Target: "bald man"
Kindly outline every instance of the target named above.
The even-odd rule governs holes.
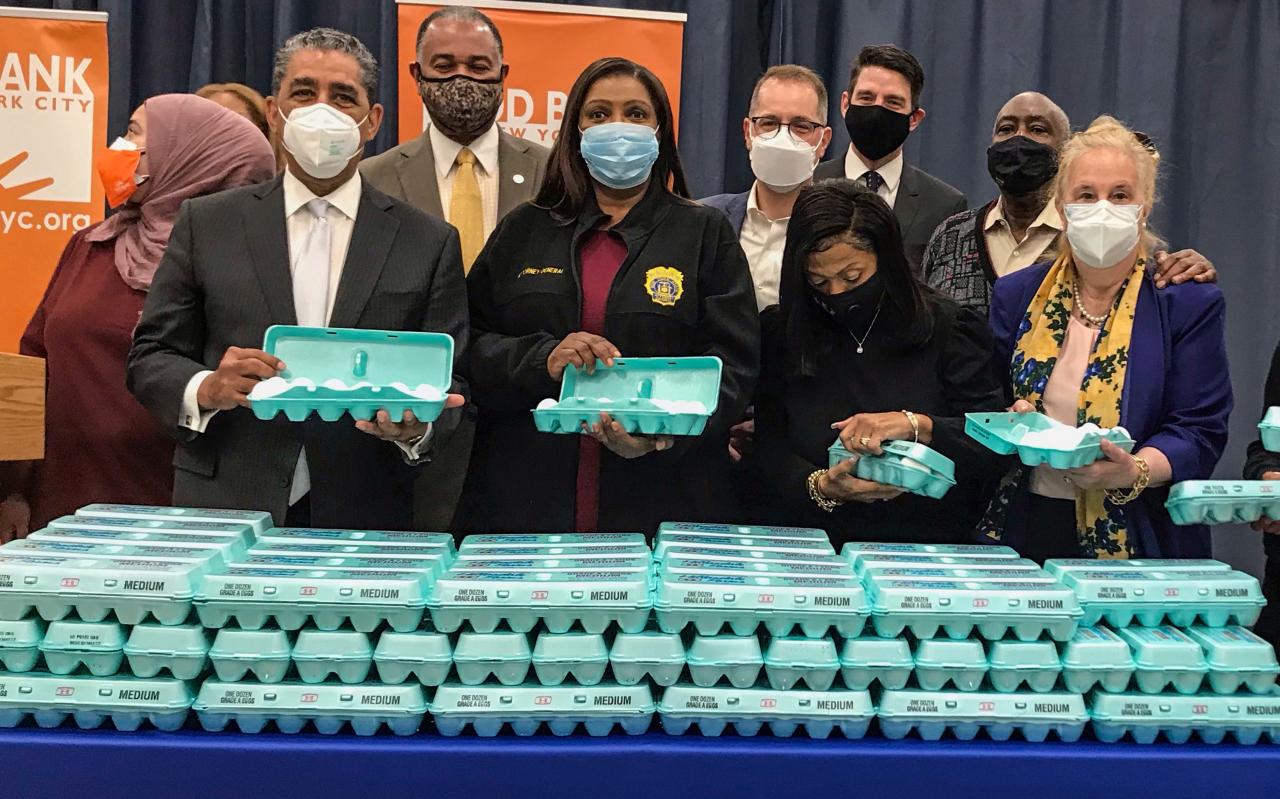
[[[933,233],[921,264],[926,283],[983,314],[987,313],[991,286],[998,277],[1055,257],[1058,238],[1064,226],[1052,197],[1059,151],[1071,133],[1068,115],[1048,97],[1037,92],[1023,92],[1010,99],[998,112],[993,128],[992,143],[987,152],[988,169],[999,190],[999,196],[984,206],[948,217]],[[1194,280],[1208,283],[1217,279],[1212,263],[1192,249],[1172,253],[1156,252],[1158,286]]]

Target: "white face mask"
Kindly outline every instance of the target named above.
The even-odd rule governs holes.
[[[283,146],[307,174],[322,181],[340,174],[350,161],[363,148],[363,139],[359,128],[369,116],[357,123],[349,116],[323,102],[294,109],[287,118],[278,110],[285,123],[282,139]]]
[[[753,137],[749,155],[753,172],[758,180],[777,192],[784,193],[793,190],[811,178],[816,165],[816,148],[791,136],[789,130],[780,130],[771,138]]]
[[[1113,204],[1105,199],[1092,203],[1065,204],[1064,208],[1067,224],[1066,235],[1076,261],[1090,267],[1104,269],[1115,265],[1131,253],[1138,243],[1141,233],[1140,220],[1142,206],[1138,204]]]

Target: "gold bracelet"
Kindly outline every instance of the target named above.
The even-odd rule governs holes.
[[[817,470],[809,475],[807,479],[807,486],[810,499],[823,511],[829,513],[842,504],[842,502],[828,498],[821,493],[818,487],[818,482],[821,476],[826,473],[826,470]]]
[[[916,414],[913,412],[905,409],[901,411],[907,418],[913,430],[914,443],[919,443],[919,434],[920,430],[918,420]]]
[[[1139,468],[1139,475],[1132,487],[1127,493],[1117,489],[1106,489],[1106,496],[1115,505],[1123,506],[1137,499],[1150,483],[1150,466],[1142,456],[1134,455],[1133,460]]]

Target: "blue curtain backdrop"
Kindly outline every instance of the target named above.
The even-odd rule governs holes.
[[[974,205],[994,196],[983,157],[994,115],[1008,96],[1032,88],[1056,98],[1078,127],[1101,113],[1111,113],[1153,136],[1162,154],[1164,179],[1156,223],[1175,247],[1194,246],[1218,264],[1229,305],[1229,345],[1237,402],[1230,445],[1219,476],[1236,476],[1261,410],[1261,388],[1280,325],[1271,303],[1280,296],[1280,223],[1280,0],[600,0],[583,4],[687,13],[680,141],[692,185],[698,195],[745,190],[751,179],[739,128],[755,78],[771,63],[796,62],[814,67],[829,82],[834,138],[830,155],[839,158],[848,144],[837,108],[852,58],[864,44],[893,41],[916,53],[927,71],[922,103],[929,115],[908,143],[908,158],[963,190]],[[17,0],[19,6],[109,11],[112,137],[122,130],[133,106],[154,93],[192,90],[207,82],[240,81],[267,93],[273,52],[290,34],[315,25],[332,25],[359,35],[383,64],[381,99],[389,114],[373,150],[390,147],[397,117],[395,87],[402,74],[395,58],[394,0]],[[1218,530],[1218,553],[1254,568],[1260,552],[1257,536],[1239,529]]]

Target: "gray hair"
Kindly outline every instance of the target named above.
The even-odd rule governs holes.
[[[378,78],[378,65],[376,59],[365,45],[354,35],[331,28],[319,27],[298,33],[288,38],[275,55],[272,78],[272,94],[278,94],[290,61],[301,50],[315,50],[340,52],[352,56],[359,66],[360,80],[371,103],[375,102]]]

